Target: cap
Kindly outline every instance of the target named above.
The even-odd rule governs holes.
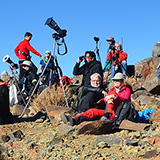
[[[106,39],[106,41],[115,41],[113,37],[108,37],[110,38]]]
[[[24,65],[31,67],[32,67],[32,65],[31,61],[26,60],[24,61],[23,61],[21,65],[23,66]]]
[[[119,80],[124,79],[124,75],[122,73],[118,72],[119,73],[116,73],[114,77],[113,76],[112,80]]]
[[[47,54],[47,53],[50,54],[52,53],[48,50],[44,53]]]

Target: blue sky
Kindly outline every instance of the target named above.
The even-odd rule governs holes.
[[[117,42],[121,42],[123,37],[123,49],[128,55],[128,64],[132,65],[139,61],[152,56],[152,49],[155,44],[160,41],[159,23],[160,13],[160,0],[136,0],[132,1],[126,0],[113,0],[115,1],[107,0],[63,0],[59,1],[51,0],[1,0],[0,3],[1,8],[0,13],[1,28],[0,33],[1,37],[0,42],[0,73],[6,70],[10,73],[9,67],[8,63],[1,62],[3,58],[7,53],[16,64],[19,61],[15,54],[14,50],[18,43],[24,39],[25,32],[28,31],[32,33],[33,37],[30,43],[37,51],[44,55],[46,50],[53,51],[53,41],[52,34],[56,32],[44,24],[48,18],[52,17],[62,29],[67,29],[67,35],[65,39],[68,49],[68,53],[63,56],[58,56],[56,47],[55,54],[57,57],[59,64],[63,71],[63,74],[73,78],[72,70],[79,56],[84,55],[85,51],[90,50],[94,50],[96,46],[95,42],[92,37],[100,37],[99,46],[100,54],[103,67],[106,57],[106,53],[108,46],[106,40],[109,36],[113,36]],[[40,58],[32,53],[31,54],[33,62],[39,67]]]

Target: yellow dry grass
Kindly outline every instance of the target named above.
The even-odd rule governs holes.
[[[55,85],[53,85],[50,89],[48,88],[44,89],[40,94],[35,97],[37,98],[34,98],[30,105],[34,107],[35,108],[37,108],[37,110],[44,110],[46,106],[52,105],[61,106],[65,106],[66,104],[65,100],[64,93],[61,87],[57,86],[59,87],[55,87]]]

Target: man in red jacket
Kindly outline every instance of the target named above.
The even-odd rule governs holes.
[[[107,60],[110,61],[111,61],[111,74],[110,81],[111,83],[112,79],[117,71],[118,71],[118,70],[120,67],[125,78],[126,74],[127,66],[127,53],[124,52],[120,43],[118,41],[115,45],[115,52],[111,51],[109,51],[109,53],[107,55]]]
[[[29,41],[31,40],[32,36],[33,35],[29,32],[26,32],[25,35],[25,37],[23,41],[21,41],[15,49],[15,53],[16,55],[19,59],[19,64],[22,64],[24,60],[29,60],[31,61],[30,51],[37,55],[37,56],[42,57],[42,55],[38,52],[30,45]],[[20,76],[18,77],[22,78],[22,69],[20,65]],[[35,71],[36,73],[36,68]]]

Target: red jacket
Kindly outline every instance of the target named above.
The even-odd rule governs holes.
[[[25,60],[25,56],[21,53],[22,51],[26,53],[26,54],[30,54],[29,51],[30,51],[37,55],[37,56],[41,56],[42,55],[38,52],[32,47],[27,39],[23,39],[25,40],[21,41],[15,49],[15,53],[16,55],[19,59],[20,60]]]
[[[121,51],[117,52],[119,51],[115,51],[113,54],[113,52],[109,52],[107,55],[107,59],[108,61],[112,60],[111,58],[113,57],[117,57],[117,59],[115,58],[113,58],[113,63],[112,61],[112,65],[116,65],[117,63],[119,66],[122,61],[127,59],[127,53],[125,53],[122,49]],[[118,61],[116,60],[118,59]]]
[[[116,96],[114,100],[114,104],[108,104],[105,100],[105,97],[104,99],[105,103],[107,103],[107,111],[108,113],[112,113],[112,117],[111,115],[110,119],[114,118],[115,114],[116,111],[119,105],[126,99],[129,101],[131,101],[131,92],[128,86],[123,86],[117,94],[116,92],[116,88],[112,88],[108,93],[107,95],[115,94]]]
[[[2,85],[6,85],[7,87],[7,83],[4,81],[5,82],[0,82],[0,87]]]

